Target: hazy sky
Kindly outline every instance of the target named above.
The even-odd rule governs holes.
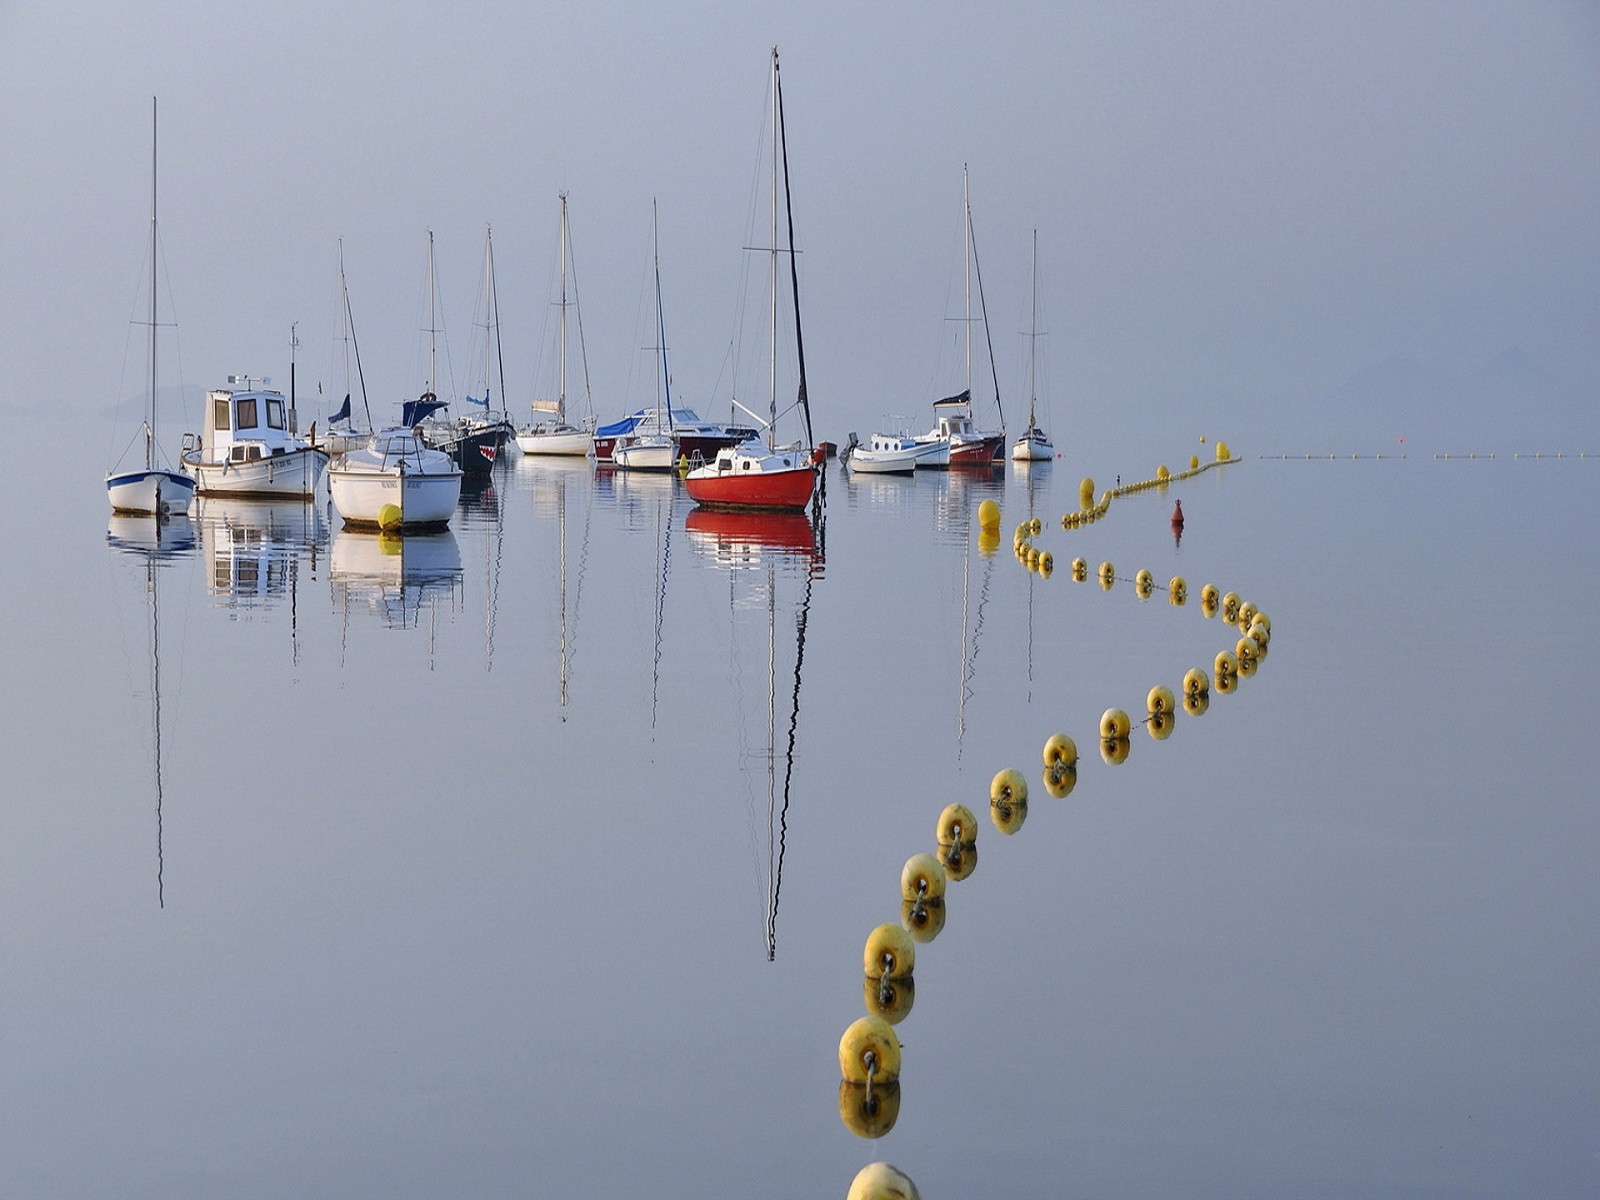
[[[906,413],[924,427],[930,400],[960,386],[949,347],[961,307],[961,167],[970,163],[973,211],[1003,390],[1013,399],[1024,389],[1030,231],[1038,228],[1047,395],[1060,430],[1118,427],[1225,425],[1236,441],[1258,420],[1284,421],[1371,364],[1404,357],[1434,371],[1467,372],[1518,346],[1589,409],[1600,392],[1600,10],[1591,2],[1281,4],[459,4],[154,3],[72,6],[10,0],[0,10],[0,222],[6,387],[12,413],[96,420],[143,376],[128,322],[142,314],[152,94],[161,101],[161,230],[182,355],[162,375],[196,389],[248,371],[287,385],[289,324],[299,321],[301,390],[334,389],[340,237],[373,412],[386,417],[421,385],[427,229],[437,236],[439,295],[456,391],[465,391],[486,225],[493,224],[508,393],[517,419],[541,384],[560,190],[569,191],[587,352],[600,418],[618,416],[638,391],[652,197],[660,203],[663,289],[676,396],[707,411],[727,410],[721,368],[732,332],[773,43],[782,53],[811,391],[820,435],[837,438]]]

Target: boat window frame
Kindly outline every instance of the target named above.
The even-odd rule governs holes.
[[[234,431],[255,429],[259,427],[259,414],[256,397],[245,397],[234,400]]]
[[[266,400],[266,409],[267,427],[276,430],[282,431],[286,429],[286,408],[284,399],[280,396],[268,396]]]
[[[213,405],[213,423],[216,430],[224,432],[231,430],[231,398],[225,396],[216,398]]]

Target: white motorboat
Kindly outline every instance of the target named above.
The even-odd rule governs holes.
[[[566,407],[567,379],[567,307],[576,307],[578,302],[575,269],[573,275],[573,296],[569,303],[567,296],[567,273],[571,247],[567,211],[567,193],[561,192],[560,284],[558,350],[559,369],[557,397],[554,401],[536,399],[530,404],[536,418],[532,425],[518,432],[515,439],[519,450],[526,455],[583,457],[591,452],[595,421],[589,399],[586,355],[582,351],[581,311],[579,317],[580,359],[584,366],[584,393],[588,414],[580,426],[568,422]]]
[[[461,494],[462,472],[446,453],[428,446],[419,433],[410,428],[388,427],[374,432],[366,445],[337,456],[327,469],[330,499],[346,526],[390,530],[415,530],[445,527],[449,522]]]
[[[200,494],[267,498],[312,497],[329,459],[328,451],[290,433],[290,406],[281,392],[253,387],[250,377],[229,376],[229,384],[243,387],[208,391],[202,433],[185,435],[180,461],[183,470],[193,478]]]
[[[668,434],[648,434],[613,448],[611,462],[618,467],[630,470],[644,470],[671,471],[677,464],[679,452],[677,440]]]
[[[156,104],[152,101],[152,152],[150,242],[150,285],[147,324],[149,388],[146,413],[142,428],[144,447],[144,465],[131,469],[115,469],[106,476],[107,495],[113,513],[162,517],[187,511],[195,493],[195,481],[180,471],[159,465],[157,461],[157,283],[158,269],[157,210]]]
[[[856,473],[909,474],[915,470],[923,453],[948,455],[947,444],[925,445],[905,434],[890,435],[874,433],[867,444],[855,444],[850,447],[846,462],[849,470]]]

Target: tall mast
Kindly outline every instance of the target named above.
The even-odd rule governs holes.
[[[568,229],[567,220],[567,193],[563,191],[560,195],[561,207],[560,300],[559,335],[560,339],[557,423],[565,424],[566,366],[567,334],[566,328],[567,298],[566,290]]]
[[[653,251],[655,282],[658,316],[658,336],[668,428],[670,434],[673,428],[673,418],[670,391],[670,375],[664,326],[664,318],[659,267],[659,232],[656,202],[652,201],[653,231]]]
[[[157,156],[157,97],[152,97],[152,152],[150,242],[150,277],[148,335],[149,375],[149,419],[146,429],[146,470],[154,469],[154,429],[156,421],[157,363]]]
[[[770,394],[767,442],[769,449],[774,446],[777,409],[776,346],[777,342],[778,276],[778,227],[777,222],[779,146],[778,87],[778,69],[777,46],[772,50],[772,176],[770,242],[770,347],[769,378]]]
[[[1032,240],[1032,278],[1029,377],[1030,410],[1029,421],[1030,434],[1036,423],[1036,346],[1038,334],[1037,327],[1037,229],[1034,228]]]
[[[430,351],[429,369],[426,390],[436,398],[436,344],[434,236],[431,227],[428,231],[428,276]]]
[[[965,256],[964,260],[965,298],[965,380],[970,405],[972,381],[971,308],[970,304],[971,292],[971,271],[972,247],[970,202],[968,196],[968,174],[967,165],[963,164],[963,195]]]
[[[773,47],[773,71],[776,102],[776,121],[779,132],[779,143],[783,160],[783,176],[788,234],[788,251],[795,322],[797,365],[799,378],[798,397],[804,424],[804,447],[811,448],[815,445],[809,408],[798,286],[797,264],[794,243],[794,226],[787,159],[786,136],[784,125],[781,82],[779,78],[777,48]]]

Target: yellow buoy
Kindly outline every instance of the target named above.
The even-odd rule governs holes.
[[[981,528],[997,528],[1001,519],[1001,510],[999,504],[991,498],[982,501],[978,509],[978,520]]]
[[[1107,590],[1111,588],[1115,581],[1115,575],[1114,568],[1111,562],[1105,561],[1099,567],[1099,577],[1102,587]]]
[[[846,1200],[921,1200],[915,1183],[898,1168],[885,1162],[875,1162],[862,1169],[851,1183]]]
[[[1136,573],[1135,582],[1136,591],[1140,598],[1147,598],[1152,594],[1154,583],[1152,573],[1147,569],[1142,568]]]
[[[839,1092],[839,1109],[841,1118],[847,1128],[862,1138],[873,1139],[882,1137],[892,1129],[898,1117],[901,1093],[899,1083],[875,1084],[868,1089],[864,1084],[842,1081]]]
[[[1183,700],[1183,706],[1186,713],[1192,716],[1201,716],[1208,710],[1210,694],[1208,690],[1203,692],[1193,693],[1186,693]]]
[[[1236,623],[1241,630],[1247,629],[1257,610],[1253,603],[1246,601],[1240,603]]]
[[[1037,565],[1037,570],[1040,575],[1045,578],[1049,578],[1053,572],[1053,557],[1050,552],[1046,551],[1040,553]]]
[[[908,859],[902,870],[901,885],[902,897],[907,900],[943,898],[946,890],[947,873],[937,859],[926,853],[918,853]]]
[[[959,882],[969,877],[975,869],[977,862],[977,847],[975,841],[964,841],[960,842],[939,842],[939,858],[946,871],[948,882]]]
[[[1216,457],[1218,462],[1227,462],[1230,457],[1230,451],[1225,441],[1218,441],[1216,444]]]
[[[914,1003],[915,984],[913,978],[909,976],[899,979],[886,979],[866,976],[863,985],[864,1006],[868,1014],[879,1016],[891,1025],[897,1025],[908,1015]],[[909,936],[903,929],[899,931],[910,940]]]
[[[1242,668],[1247,661],[1253,663],[1259,656],[1259,644],[1253,638],[1243,637],[1238,640],[1235,649],[1235,656]]]
[[[403,522],[403,511],[399,505],[390,503],[382,506],[379,511],[377,522],[381,530],[391,531],[399,528]]]
[[[1223,596],[1221,602],[1221,609],[1224,622],[1230,625],[1237,625],[1240,597],[1235,593],[1230,591]]]
[[[1122,737],[1102,739],[1100,746],[1101,757],[1108,765],[1119,765],[1125,762],[1131,750],[1131,741],[1127,736]]]
[[[1158,481],[1167,481],[1171,478],[1169,468],[1165,465],[1159,465],[1156,477]]]
[[[1128,714],[1120,708],[1113,707],[1107,709],[1102,716],[1099,728],[1102,739],[1107,740],[1127,737],[1131,728],[1131,723]]]
[[[1066,735],[1057,733],[1047,739],[1042,752],[1043,762],[1046,767],[1057,766],[1074,766],[1078,760],[1078,751],[1073,739]]]
[[[1079,582],[1085,581],[1087,574],[1087,563],[1083,558],[1079,557],[1074,559],[1071,565],[1071,575],[1074,581]]]
[[[1238,675],[1241,679],[1253,677],[1257,670],[1259,663],[1259,659],[1255,657],[1240,660]]]
[[[1239,675],[1235,672],[1218,673],[1214,682],[1214,691],[1225,695],[1236,691],[1239,685]]]
[[[1079,493],[1081,498],[1092,500],[1095,488],[1093,479],[1088,477],[1081,479]]]
[[[1152,712],[1145,723],[1151,738],[1157,740],[1164,740],[1169,737],[1175,725],[1175,715],[1171,712]]]
[[[926,901],[903,900],[901,906],[902,924],[915,941],[924,943],[933,940],[944,927],[946,918],[946,906],[942,899]],[[970,851],[974,866],[976,861],[976,850],[974,846]]]
[[[1199,466],[1199,460],[1197,455],[1190,455],[1190,470],[1198,470]]]
[[[1164,713],[1169,714],[1174,711],[1175,705],[1173,693],[1167,686],[1158,684],[1151,688],[1147,696],[1147,711],[1151,713]]]
[[[887,1083],[898,1079],[901,1063],[901,1048],[893,1028],[880,1017],[868,1015],[857,1019],[846,1029],[839,1042],[839,1062],[842,1078],[851,1083]]]
[[[991,802],[1010,802],[1025,803],[1028,795],[1027,783],[1021,773],[1012,768],[1006,768],[996,773],[991,782],[990,796]]]
[[[886,975],[890,978],[903,978],[911,975],[914,969],[915,959],[914,945],[905,929],[898,925],[885,923],[877,926],[870,933],[864,945],[864,974],[876,980]]]
[[[1169,600],[1175,606],[1181,606],[1186,603],[1187,595],[1187,585],[1182,576],[1174,576],[1169,583]]]
[[[1039,518],[1035,517],[1029,523],[1031,535],[1037,536],[1042,533],[1042,522]]]
[[[1184,696],[1202,695],[1210,691],[1210,681],[1206,672],[1200,668],[1192,668],[1186,672],[1182,682]]]
[[[972,810],[964,804],[952,803],[945,806],[938,818],[936,829],[936,840],[940,845],[959,842],[970,843],[975,842],[977,833],[977,822]]]
[[[1230,676],[1237,675],[1239,668],[1239,663],[1234,651],[1224,650],[1218,653],[1214,661],[1213,669],[1219,689],[1223,675]]]

